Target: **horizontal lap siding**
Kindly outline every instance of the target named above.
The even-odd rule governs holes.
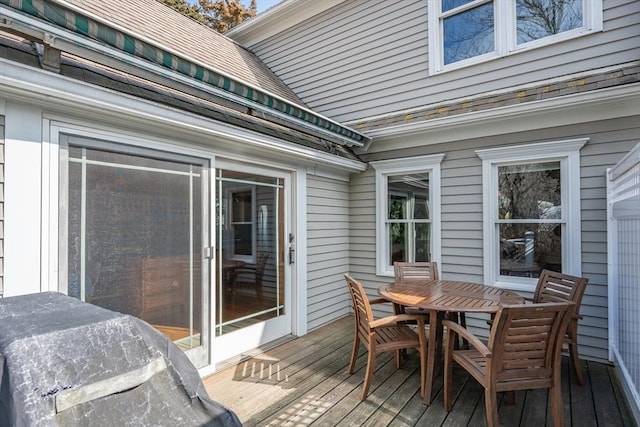
[[[366,0],[352,0],[343,3],[305,22],[251,47],[310,107],[319,112],[342,122],[358,121],[364,118],[513,87],[552,78],[620,64],[640,58],[640,2],[633,0],[603,0],[604,31],[535,49],[525,51],[458,70],[432,75],[428,71],[427,0],[376,1]]]
[[[637,143],[640,127],[636,118],[625,118],[530,132],[525,132],[380,153],[371,153],[368,157],[375,159],[445,153],[441,174],[442,211],[441,276],[446,279],[482,282],[484,273],[483,245],[482,176],[482,161],[475,155],[475,149],[586,137],[590,140],[581,151],[581,202],[582,272],[590,281],[585,293],[581,310],[585,318],[579,322],[580,352],[586,358],[603,361],[608,359],[607,321],[606,187],[605,170],[616,163]],[[375,295],[375,288],[390,279],[375,276],[375,227],[373,214],[375,201],[373,172],[369,171],[360,175],[353,175],[351,183],[352,198],[351,221],[351,271],[368,283],[371,295]],[[483,316],[470,316],[470,324],[479,328],[486,328]]]
[[[349,190],[347,182],[309,175],[307,181],[307,282],[308,326],[310,330],[332,321],[349,313],[350,301],[343,275],[349,268]]]
[[[0,297],[2,297],[4,292],[4,241],[4,117],[0,117]]]

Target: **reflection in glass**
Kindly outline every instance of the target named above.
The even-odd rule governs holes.
[[[519,223],[515,224],[500,224],[500,274],[508,276],[537,277],[542,269],[548,269],[556,271],[562,271],[561,243],[561,224],[553,223]]]
[[[217,302],[215,318],[215,333],[219,336],[285,314],[284,295],[284,187],[282,179],[228,170],[219,169],[216,178],[216,227],[218,239],[216,258],[216,288]]]
[[[549,162],[545,163],[535,163],[498,167],[499,219],[559,219],[561,215],[561,195],[560,162]]]
[[[495,24],[494,19],[494,7],[493,3],[488,3],[469,10],[464,11],[444,19],[443,24],[444,50],[444,65],[449,64],[495,51],[494,28]]]
[[[583,0],[516,0],[517,38],[518,45],[528,42],[582,27],[583,14],[582,10]]]
[[[148,322],[174,340],[183,349],[199,347],[202,329],[203,297],[201,260],[202,248],[202,197],[206,180],[202,179],[203,165],[87,148],[70,146],[68,170],[67,265],[67,287],[69,295],[99,306],[138,317]]]
[[[429,216],[429,176],[427,172],[422,174],[411,174],[392,176],[387,177],[388,208],[386,224],[389,260],[390,265],[397,261],[415,262],[420,261],[429,261],[431,256],[431,243],[430,239],[431,223]]]
[[[560,161],[498,166],[498,211],[500,242],[500,275],[537,277],[543,268],[562,272],[562,250],[561,241],[562,227],[561,184]]]

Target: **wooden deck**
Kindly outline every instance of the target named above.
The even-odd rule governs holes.
[[[485,426],[483,389],[461,369],[454,370],[454,406],[450,414],[443,411],[442,374],[434,382],[434,399],[429,407],[422,405],[419,393],[419,363],[416,355],[411,353],[401,369],[397,371],[391,353],[378,356],[376,370],[369,396],[363,403],[359,398],[366,362],[363,349],[358,360],[357,371],[351,376],[347,372],[352,343],[353,319],[348,317],[318,329],[301,338],[292,340],[203,380],[211,397],[235,411],[245,426],[442,426]],[[563,397],[566,425],[578,427],[601,426],[635,426],[634,422],[612,366],[584,361],[586,386],[579,386],[571,376],[568,359],[563,361]],[[500,420],[506,426],[531,426],[540,427],[552,425],[546,390],[516,392],[516,405],[499,405]]]

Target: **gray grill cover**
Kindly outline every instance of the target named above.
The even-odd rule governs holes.
[[[97,307],[59,293],[42,293],[0,299],[0,426],[19,426],[241,426],[233,411],[209,399],[196,369],[182,352],[167,338],[139,319]]]

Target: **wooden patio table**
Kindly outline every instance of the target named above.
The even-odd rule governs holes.
[[[442,320],[445,312],[461,312],[494,313],[498,311],[501,304],[524,304],[524,298],[514,292],[490,286],[467,282],[444,280],[414,280],[410,281],[398,282],[382,286],[377,290],[380,296],[394,303],[406,306],[419,308],[429,312],[430,321],[425,390],[424,402],[429,406],[431,399],[432,387],[436,369],[440,367],[442,360],[442,349],[443,331]]]

